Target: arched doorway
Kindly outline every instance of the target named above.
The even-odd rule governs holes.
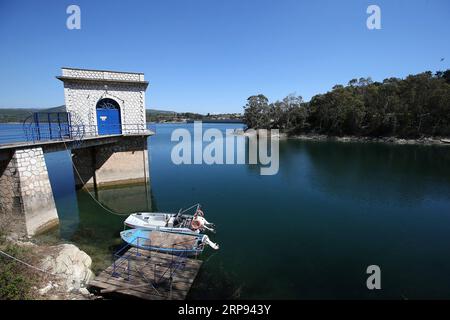
[[[118,103],[114,100],[109,98],[103,98],[97,102],[96,108],[98,129],[98,134],[102,135],[121,134],[121,126],[120,107]]]

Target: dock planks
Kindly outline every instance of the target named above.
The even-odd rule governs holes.
[[[116,261],[116,274],[113,276],[114,264],[103,271],[90,282],[89,286],[94,289],[100,291],[100,294],[108,294],[112,293],[127,296],[131,298],[136,298],[150,300],[184,300],[186,297],[195,279],[202,264],[201,260],[189,258],[178,258],[168,254],[143,250],[136,250],[136,248],[130,248],[124,253],[123,257],[127,256],[129,260],[121,258]],[[172,271],[172,282],[170,282],[171,265],[176,261],[175,259],[182,259],[183,263],[181,267]]]

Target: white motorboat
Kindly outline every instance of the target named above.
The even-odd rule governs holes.
[[[186,233],[190,234],[195,233],[199,233],[203,231],[210,231],[214,232],[213,225],[204,218],[204,214],[200,208],[199,203],[184,210],[180,209],[179,213],[148,212],[139,212],[131,214],[124,222],[127,227],[134,228],[181,233]],[[185,212],[195,209],[195,213],[193,215],[185,214]]]

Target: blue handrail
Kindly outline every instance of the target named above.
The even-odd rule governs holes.
[[[114,259],[113,264],[112,276],[119,277],[124,273],[125,273],[127,281],[130,281],[132,275],[131,272],[131,262],[143,254],[139,251],[145,249],[139,249],[139,242],[142,241],[149,243],[150,239],[142,237],[137,237],[131,241],[133,244],[127,243],[120,248],[114,253],[113,258]],[[151,251],[146,250],[144,251],[149,252],[149,256],[146,262],[142,265],[140,269],[135,269],[136,273],[142,276],[141,278],[146,280],[154,289],[159,284],[164,277],[168,276],[170,284],[172,281],[175,272],[184,268],[186,264],[187,255],[186,253],[177,255],[166,255],[170,258],[170,262],[166,265],[161,265],[166,268],[159,276],[154,269],[154,275],[152,280],[148,279],[144,274],[143,270],[151,261]],[[173,250],[177,246],[175,243]],[[171,283],[168,287],[171,289]]]

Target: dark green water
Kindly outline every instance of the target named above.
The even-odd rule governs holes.
[[[239,165],[173,165],[170,158],[171,147],[176,143],[169,141],[172,130],[180,125],[156,125],[157,134],[149,139],[151,178],[151,199],[146,196],[144,186],[125,187],[103,191],[99,198],[116,210],[133,211],[150,207],[154,210],[174,210],[198,202],[202,203],[208,219],[217,225],[218,233],[211,237],[221,245],[220,251],[207,250],[202,258],[205,262],[194,287],[190,294],[191,298],[324,298],[329,299],[366,298],[450,298],[450,147],[398,146],[374,144],[288,141],[280,142],[280,171],[275,176],[260,176],[257,166]],[[66,153],[47,154],[47,161],[61,219],[60,236],[76,243],[93,256],[96,268],[100,269],[111,262],[111,254],[120,243],[119,235],[124,217],[111,215],[103,210],[84,192],[74,194],[72,172]],[[373,264],[380,265],[382,290],[370,291],[366,288],[366,267]],[[209,125],[223,129],[237,125]],[[181,125],[191,129],[191,125]]]

